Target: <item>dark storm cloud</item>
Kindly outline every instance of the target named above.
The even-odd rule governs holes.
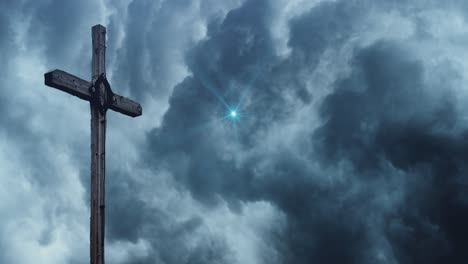
[[[202,227],[203,220],[196,216],[184,220],[176,219],[165,211],[150,205],[147,201],[143,200],[140,194],[141,186],[131,179],[128,174],[112,170],[107,173],[112,176],[112,183],[108,184],[107,193],[108,200],[107,205],[107,218],[113,220],[107,222],[107,241],[128,241],[136,244],[139,239],[145,239],[151,246],[145,256],[131,256],[125,263],[153,263],[157,262],[168,263],[231,263],[232,255],[223,238],[197,232]],[[195,247],[190,244],[195,241]]]
[[[167,1],[144,1],[131,1],[127,8],[127,21],[122,27],[125,33],[122,46],[117,48],[115,60],[116,65],[115,76],[115,81],[123,88],[127,87],[138,99],[142,99],[146,96],[153,96],[158,99],[165,98],[172,88],[174,81],[185,69],[181,68],[183,55],[188,46],[193,45],[201,33],[197,32],[204,24],[206,19],[211,16],[209,9],[215,9],[215,13],[222,14],[219,1],[187,1],[183,0]],[[110,22],[109,29],[112,34],[110,41],[115,40],[118,35],[116,31],[122,21],[121,12],[110,16]],[[226,1],[227,5],[232,1]]]
[[[30,240],[20,242],[25,247],[21,256],[15,256],[15,247],[22,238],[21,231],[32,234],[38,230],[36,224],[41,223],[40,230],[37,235],[37,246],[45,248],[52,245],[57,235],[56,219],[62,217],[66,219],[73,214],[73,209],[54,202],[50,197],[61,197],[60,193],[63,182],[58,173],[50,156],[41,154],[48,151],[47,142],[43,140],[43,133],[32,130],[32,119],[40,120],[38,110],[42,104],[36,105],[33,101],[24,103],[24,97],[29,93],[34,94],[43,83],[36,83],[33,87],[27,86],[26,78],[44,74],[39,71],[33,73],[29,72],[27,67],[17,67],[22,64],[28,66],[29,61],[19,62],[22,54],[42,48],[39,42],[48,40],[52,43],[62,42],[52,37],[27,41],[25,35],[34,38],[35,33],[42,32],[45,25],[35,21],[35,13],[42,4],[37,2],[29,3],[22,1],[0,1],[0,58],[2,62],[2,69],[0,75],[0,110],[2,114],[0,118],[0,132],[2,136],[2,153],[6,153],[1,165],[2,173],[1,178],[3,187],[9,189],[5,195],[11,197],[11,201],[3,198],[4,202],[1,209],[2,227],[0,231],[0,263],[9,263],[22,262],[37,255],[37,252],[28,249],[28,243],[36,243]],[[40,212],[43,208],[39,202],[48,200],[50,207],[45,208],[45,218],[30,212],[31,207]],[[26,222],[29,217],[34,217],[36,221],[29,224],[22,224],[22,228],[18,230],[14,227],[16,223]],[[57,54],[59,50],[50,53],[48,57],[53,60],[54,56],[64,54],[67,47],[63,46],[61,54]],[[51,18],[56,10],[51,13],[43,9],[40,14],[43,18],[47,16]],[[8,167],[15,167],[15,173],[8,173]],[[27,27],[31,29],[31,34],[21,35],[27,31]],[[24,191],[23,186],[33,186],[29,189]],[[61,30],[66,31],[70,29],[65,26]],[[40,197],[35,197],[36,192],[40,192]],[[19,162],[14,156],[20,155]],[[8,207],[13,207],[12,202],[18,205],[13,208]],[[39,257],[38,264],[42,261]],[[35,203],[29,203],[33,199]]]
[[[0,49],[4,51],[10,51],[15,48],[13,41],[13,34],[11,28],[12,26],[10,22],[9,15],[7,11],[9,9],[9,5],[6,3],[0,3],[0,35],[2,36],[0,39]],[[6,101],[7,93],[2,92],[0,95],[0,112],[5,113],[7,109],[5,101]],[[4,64],[8,65],[10,57],[9,58],[10,52],[0,52],[0,59]],[[0,73],[0,78],[4,79],[8,75],[3,69]]]
[[[0,18],[3,22],[0,27],[1,38],[0,44],[5,52],[1,52],[2,60],[7,67],[1,72],[7,76],[16,74],[23,76],[29,73],[22,73],[12,72],[12,66],[17,58],[15,57],[20,49],[24,48],[32,50],[44,48],[44,59],[47,60],[46,64],[55,66],[62,65],[66,68],[75,67],[66,61],[71,58],[70,54],[75,54],[72,47],[81,48],[82,41],[77,39],[79,29],[88,19],[82,14],[86,12],[90,18],[96,16],[97,11],[91,11],[89,5],[84,1],[80,3],[71,1],[40,1],[28,3],[13,1],[2,2],[2,12]],[[27,110],[24,115],[15,111],[17,102],[15,96],[8,96],[17,88],[10,87],[14,82],[5,82],[11,79],[3,78],[1,87],[2,91],[0,95],[6,99],[0,104],[4,109],[2,117],[6,119],[2,128],[8,129],[11,136],[20,142],[25,141],[30,142],[24,146],[31,148],[37,147],[32,143],[38,141],[38,136],[27,129],[28,121]],[[42,172],[41,166],[46,166],[44,160],[39,160],[46,157],[31,157],[37,155],[29,149],[24,151],[25,155],[31,155],[28,160],[35,163],[35,167]],[[78,67],[78,72],[73,73],[87,79],[82,73],[88,70],[83,71],[84,67]],[[21,106],[33,113],[36,106]],[[31,19],[27,24],[21,24],[20,19]],[[88,66],[88,60],[84,59],[80,66]],[[18,36],[24,30],[24,38],[20,41]],[[82,56],[88,59],[89,52]],[[37,72],[33,74],[41,75],[44,73]]]
[[[176,165],[175,171],[177,176],[184,177],[187,184],[191,185],[193,193],[201,199],[212,200],[220,192],[227,196],[241,192],[244,187],[243,181],[239,181],[238,177],[247,180],[252,176],[247,172],[240,175],[231,160],[225,160],[222,154],[227,151],[222,145],[214,143],[212,138],[219,138],[219,133],[212,128],[218,125],[217,120],[228,112],[229,108],[244,103],[235,100],[256,96],[268,102],[251,106],[242,105],[238,111],[264,112],[264,120],[252,118],[244,123],[245,129],[239,129],[235,135],[230,131],[225,137],[235,137],[248,145],[254,136],[247,133],[268,124],[266,123],[282,113],[281,109],[276,109],[282,102],[280,87],[269,87],[272,83],[263,76],[276,60],[271,47],[271,39],[268,33],[266,17],[269,6],[268,1],[249,1],[240,8],[229,12],[223,21],[212,21],[207,39],[199,43],[187,56],[188,65],[194,74],[176,86],[170,100],[170,109],[166,114],[161,128],[152,132],[151,140],[155,147],[149,150],[165,157],[169,164]],[[262,88],[257,90],[249,89],[253,84]],[[267,112],[267,107],[273,107]]]
[[[16,143],[16,147],[22,151],[24,158],[28,164],[36,169],[34,175],[30,175],[32,181],[38,182],[41,186],[52,185],[55,181],[50,178],[51,162],[47,156],[37,155],[38,142],[40,142],[40,136],[31,132],[29,128],[29,118],[28,113],[36,111],[35,105],[23,105],[19,106],[20,102],[14,93],[19,89],[26,89],[22,87],[16,87],[18,82],[9,76],[26,76],[27,72],[12,72],[17,58],[17,53],[23,46],[29,49],[35,49],[37,42],[46,43],[44,47],[51,47],[46,52],[46,58],[53,61],[69,51],[69,47],[64,42],[62,36],[70,40],[75,29],[72,25],[77,22],[77,18],[83,19],[76,7],[72,8],[66,4],[61,4],[61,1],[51,2],[45,5],[41,3],[25,3],[14,1],[1,2],[0,21],[0,32],[2,36],[0,40],[0,46],[2,50],[0,57],[4,66],[0,74],[3,78],[0,82],[0,110],[2,114],[0,121],[0,129],[8,135],[9,140]],[[26,31],[30,37],[24,43],[18,40],[24,25],[20,23],[19,18],[31,18],[31,23]],[[60,21],[61,16],[52,14],[62,14],[61,8],[74,9],[64,21]],[[49,34],[48,28],[53,27],[52,32],[63,32],[63,34]],[[36,75],[43,75],[40,71]]]
[[[368,9],[366,6],[357,4],[356,1],[343,1],[339,3],[325,2],[320,4],[302,16],[292,19],[290,23],[290,32],[289,45],[293,50],[295,56],[293,61],[296,65],[304,60],[310,66],[316,64],[318,59],[325,49],[338,45],[342,45],[354,32],[356,23]]]
[[[379,171],[384,171],[387,162],[411,178],[406,180],[407,193],[402,206],[394,209],[388,216],[384,228],[399,263],[440,263],[448,260],[452,263],[458,263],[468,257],[464,249],[468,242],[460,237],[460,233],[466,233],[467,229],[458,223],[468,220],[465,214],[468,204],[461,199],[466,188],[460,181],[466,173],[464,162],[468,147],[465,137],[468,132],[455,130],[455,118],[454,101],[449,93],[442,93],[436,98],[430,98],[428,89],[432,88],[425,84],[423,80],[424,69],[421,63],[404,50],[404,45],[388,42],[380,42],[359,52],[356,56],[352,76],[339,82],[336,92],[326,98],[322,110],[326,123],[314,135],[317,139],[322,158],[329,167],[343,159],[351,160],[356,171],[357,180],[372,181]]]
[[[72,186],[73,191],[82,187],[86,190],[85,197],[75,196],[75,200],[83,199],[83,204],[87,205],[89,198],[89,144],[86,136],[74,134],[75,125],[72,118],[58,126],[56,122],[62,119],[55,113],[47,118],[47,129],[32,131],[31,127],[32,119],[37,117],[29,113],[36,113],[40,115],[46,106],[32,102],[25,104],[22,98],[15,95],[11,96],[12,89],[26,89],[11,85],[18,83],[12,78],[5,78],[12,75],[16,78],[30,73],[18,74],[10,72],[12,68],[6,67],[0,74],[3,78],[0,82],[0,109],[2,113],[0,131],[12,146],[11,153],[21,152],[21,163],[26,165],[17,170],[20,176],[26,175],[24,185],[40,193],[40,197],[32,197],[33,193],[25,194],[27,198],[36,199],[38,204],[24,204],[16,211],[10,211],[2,218],[6,223],[0,231],[0,263],[16,263],[16,258],[6,251],[18,245],[11,242],[10,215],[24,218],[33,217],[26,213],[30,207],[46,216],[36,218],[37,228],[41,230],[36,241],[26,241],[42,249],[50,249],[63,238],[61,233],[74,233],[76,230],[62,232],[59,228],[73,223],[78,217],[71,204],[64,205],[62,193],[69,183],[64,181],[63,173],[72,174],[67,168],[58,168],[54,166],[62,153],[56,149],[44,147],[51,142],[61,142],[65,145],[70,145],[73,150],[68,153],[80,172],[81,186]],[[111,163],[108,167],[108,174],[113,180],[107,182],[109,206],[108,205],[107,247],[112,247],[113,241],[117,244],[121,241],[136,243],[143,238],[150,246],[149,251],[142,256],[130,252],[126,263],[232,263],[232,254],[223,237],[209,234],[201,234],[199,230],[203,223],[199,217],[193,216],[183,220],[177,219],[163,210],[150,205],[148,201],[138,196],[141,185],[137,185],[129,175],[120,171],[120,167]],[[2,63],[7,66],[16,64],[20,55],[19,50],[27,49],[28,54],[34,55],[38,52],[46,67],[55,67],[60,68],[86,79],[89,75],[90,47],[90,37],[89,26],[96,23],[100,11],[94,4],[72,1],[39,1],[35,2],[0,2],[0,32],[2,36],[0,42]],[[146,45],[158,45],[171,30],[165,32],[164,21],[177,11],[192,9],[184,6],[183,2],[165,1],[161,13],[165,12],[165,16],[154,22],[162,24],[149,34],[150,38]],[[130,39],[121,52],[130,52],[131,61],[124,64],[139,65],[146,57],[131,53],[134,48],[134,41],[143,36],[137,24],[130,23],[126,40]],[[72,263],[87,263],[82,251],[60,256],[50,255],[49,259],[55,258],[59,261],[65,259]],[[130,71],[129,79],[135,90],[142,89],[140,94],[156,92],[147,90],[148,83],[134,83],[140,76],[136,71]],[[136,1],[130,5],[130,17],[135,20],[147,6],[140,6]],[[154,60],[163,57],[166,63],[172,58],[163,52],[172,43],[168,42],[159,52],[150,53]],[[32,259],[37,254],[32,247],[30,253],[24,244],[24,259]],[[36,79],[42,80],[43,71],[38,70],[32,73]],[[115,61],[111,47],[108,56],[110,62]],[[43,85],[41,81],[31,88],[36,90]],[[2,175],[2,182],[6,180],[13,175]],[[48,104],[55,100],[43,97]],[[167,72],[162,68],[163,73],[156,74],[163,77]],[[47,208],[38,202],[47,201]],[[77,112],[67,108],[60,111]],[[56,95],[62,101],[66,96]],[[21,107],[21,111],[14,111],[15,107]],[[125,87],[127,83],[123,82],[119,87]],[[60,137],[66,137],[67,141],[62,141]],[[115,45],[116,40],[108,45]],[[20,22],[17,17],[25,19]],[[38,262],[47,258],[43,256]],[[154,14],[149,12],[148,17]]]
[[[156,117],[146,119],[151,129],[143,143],[132,142],[133,133],[121,137],[141,151],[138,162],[120,159],[129,155],[124,145],[111,144],[108,157],[106,239],[108,252],[115,252],[114,245],[144,246],[138,251],[122,247],[128,256],[117,259],[122,263],[239,263],[245,252],[233,247],[228,238],[239,234],[211,232],[207,217],[226,202],[230,213],[241,215],[247,203],[264,202],[285,219],[285,224],[262,222],[261,240],[276,252],[258,249],[258,259],[269,263],[461,263],[467,259],[468,185],[464,160],[468,153],[467,133],[455,89],[463,80],[460,64],[446,59],[442,63],[435,56],[448,37],[437,38],[440,32],[454,27],[431,28],[431,16],[452,17],[463,13],[467,5],[459,1],[326,1],[306,10],[302,3],[296,8],[301,10],[288,18],[284,38],[290,53],[277,54],[277,36],[273,32],[278,13],[292,7],[280,1],[255,0],[239,1],[195,1],[144,1],[106,2],[108,18],[108,67],[117,91],[147,103],[163,103],[170,94],[169,107],[160,126]],[[27,185],[49,204],[36,222],[42,225],[36,243],[42,249],[71,236],[57,237],[61,226],[73,229],[59,221],[70,222],[82,212],[59,200],[65,169],[52,166],[58,161],[44,154],[44,138],[70,145],[69,156],[80,172],[81,184],[85,190],[82,204],[89,204],[89,142],[70,132],[75,127],[68,122],[66,129],[30,129],[34,120],[27,113],[39,112],[33,103],[22,105],[24,112],[12,111],[23,98],[11,96],[14,80],[8,79],[18,49],[36,52],[46,67],[62,68],[84,78],[89,78],[90,28],[105,12],[93,1],[1,1],[0,6],[0,58],[7,67],[0,74],[0,131],[21,155],[21,163],[35,169],[12,176],[26,175]],[[8,222],[0,230],[0,263],[13,263],[6,249],[12,244]],[[348,55],[350,60],[335,67],[350,67],[335,75],[319,67],[335,64],[339,55]],[[334,79],[328,90],[309,80],[316,74]],[[87,263],[80,252],[58,259],[67,259],[71,263]],[[238,110],[238,120],[234,122],[225,117],[233,107]],[[61,120],[55,113],[47,122],[58,128]],[[187,191],[196,201],[188,206],[182,200]],[[154,203],[170,196],[169,192],[177,193],[170,203]],[[433,51],[420,53],[427,43],[437,47]],[[389,18],[402,23],[389,30]],[[141,171],[149,168],[151,176],[143,180]],[[173,212],[171,206],[187,212],[182,216]],[[25,203],[17,210],[29,212]],[[455,42],[465,41],[461,32]],[[8,211],[2,218],[19,213]],[[181,82],[186,69],[190,75]]]
[[[167,169],[202,202],[214,206],[221,197],[235,208],[240,201],[268,200],[287,215],[287,226],[283,233],[266,239],[276,246],[284,263],[439,263],[459,263],[468,257],[463,249],[468,245],[463,236],[467,231],[462,223],[466,222],[467,202],[462,199],[466,186],[463,158],[468,150],[465,131],[456,129],[456,112],[452,93],[427,82],[424,63],[411,54],[410,47],[398,42],[383,39],[364,47],[355,46],[349,75],[337,80],[333,92],[324,99],[320,113],[324,124],[308,136],[311,140],[299,139],[303,149],[295,150],[279,147],[272,152],[253,151],[260,148],[261,135],[282,123],[293,112],[307,105],[311,99],[300,78],[294,74],[300,66],[314,68],[325,49],[342,46],[346,43],[366,12],[375,11],[358,5],[356,1],[343,1],[321,4],[291,22],[289,44],[292,50],[290,58],[282,59],[274,55],[268,24],[270,1],[247,1],[243,6],[230,12],[224,20],[211,22],[207,38],[188,53],[187,62],[193,75],[175,87],[162,126],[149,134],[150,147],[148,161],[159,169]],[[239,121],[237,128],[228,121],[221,122],[208,119],[227,111],[224,102],[232,107],[240,97],[247,98],[244,108],[254,115]],[[331,184],[323,183],[325,178],[344,173],[345,177]],[[457,76],[456,70],[446,70],[438,74]],[[320,161],[319,170],[310,164]],[[286,91],[279,84],[291,84]],[[399,10],[396,1],[389,7]],[[286,95],[292,96],[292,100],[285,100]],[[248,102],[257,98],[256,105]]]

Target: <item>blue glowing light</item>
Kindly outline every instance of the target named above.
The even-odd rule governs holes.
[[[234,118],[237,116],[237,112],[235,111],[231,111],[230,114],[231,117]]]

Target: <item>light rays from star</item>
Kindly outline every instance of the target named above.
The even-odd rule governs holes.
[[[174,142],[170,142],[170,148],[176,148],[179,146],[186,144],[192,144],[200,140],[210,139],[219,132],[224,133],[230,142],[236,142],[240,140],[242,136],[242,132],[249,125],[245,122],[250,120],[254,116],[247,111],[246,102],[239,101],[232,103],[222,97],[212,89],[208,89],[214,96],[219,104],[213,110],[212,114],[197,116],[198,121],[183,128],[184,132]],[[249,96],[242,96],[243,99]],[[250,100],[247,104],[251,105]]]
[[[188,128],[184,133],[184,137],[183,141],[191,141],[191,138],[199,136],[201,134],[206,134],[215,127],[221,128],[234,139],[238,141],[241,132],[249,127],[256,115],[248,110],[260,101],[263,101],[262,98],[255,98],[252,102],[251,93],[252,89],[259,78],[263,78],[267,69],[252,71],[252,75],[249,81],[241,83],[243,85],[235,84],[231,85],[226,89],[222,89],[218,86],[224,81],[219,80],[215,81],[212,76],[211,78],[200,72],[195,73],[194,76],[202,86],[199,88],[205,89],[214,97],[219,104],[214,110],[213,116],[206,116],[195,126]]]

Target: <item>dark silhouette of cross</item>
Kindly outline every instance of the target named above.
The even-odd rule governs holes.
[[[104,264],[104,244],[105,210],[105,146],[106,124],[106,113],[108,109],[116,111],[129,116],[134,117],[142,115],[142,108],[139,104],[127,98],[113,93],[105,75],[105,47],[106,29],[101,25],[96,25],[92,27],[92,76],[91,83],[63,71],[59,70],[55,70],[45,73],[45,85],[56,88],[90,102],[91,114],[91,206],[90,229],[90,264]]]

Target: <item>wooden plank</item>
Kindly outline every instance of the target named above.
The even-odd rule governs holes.
[[[95,105],[90,104],[91,112],[91,202],[90,233],[90,264],[104,264],[105,219],[105,154],[106,132],[106,113],[102,113]]]
[[[92,76],[93,80],[97,79],[102,73],[106,74],[105,66],[106,36],[106,28],[101,25],[96,25],[92,27],[92,45],[93,49],[92,60]]]
[[[113,110],[132,117],[136,117],[142,115],[142,109],[141,105],[128,98],[115,94],[114,93],[114,97],[112,99],[112,103],[109,108]]]
[[[91,191],[91,215],[90,222],[91,226],[90,231],[90,264],[104,264],[105,210],[105,163],[106,117],[106,112],[101,112],[96,104],[90,102],[91,114]],[[92,57],[92,78],[94,82],[102,73],[105,73],[105,37],[106,31],[104,27],[100,25],[92,26],[92,46],[93,50]]]
[[[56,69],[48,72],[44,74],[45,81],[45,85],[55,88],[73,95],[78,97],[84,100],[90,100],[91,96],[88,89],[91,85],[91,83],[87,81],[66,72],[61,70]]]

